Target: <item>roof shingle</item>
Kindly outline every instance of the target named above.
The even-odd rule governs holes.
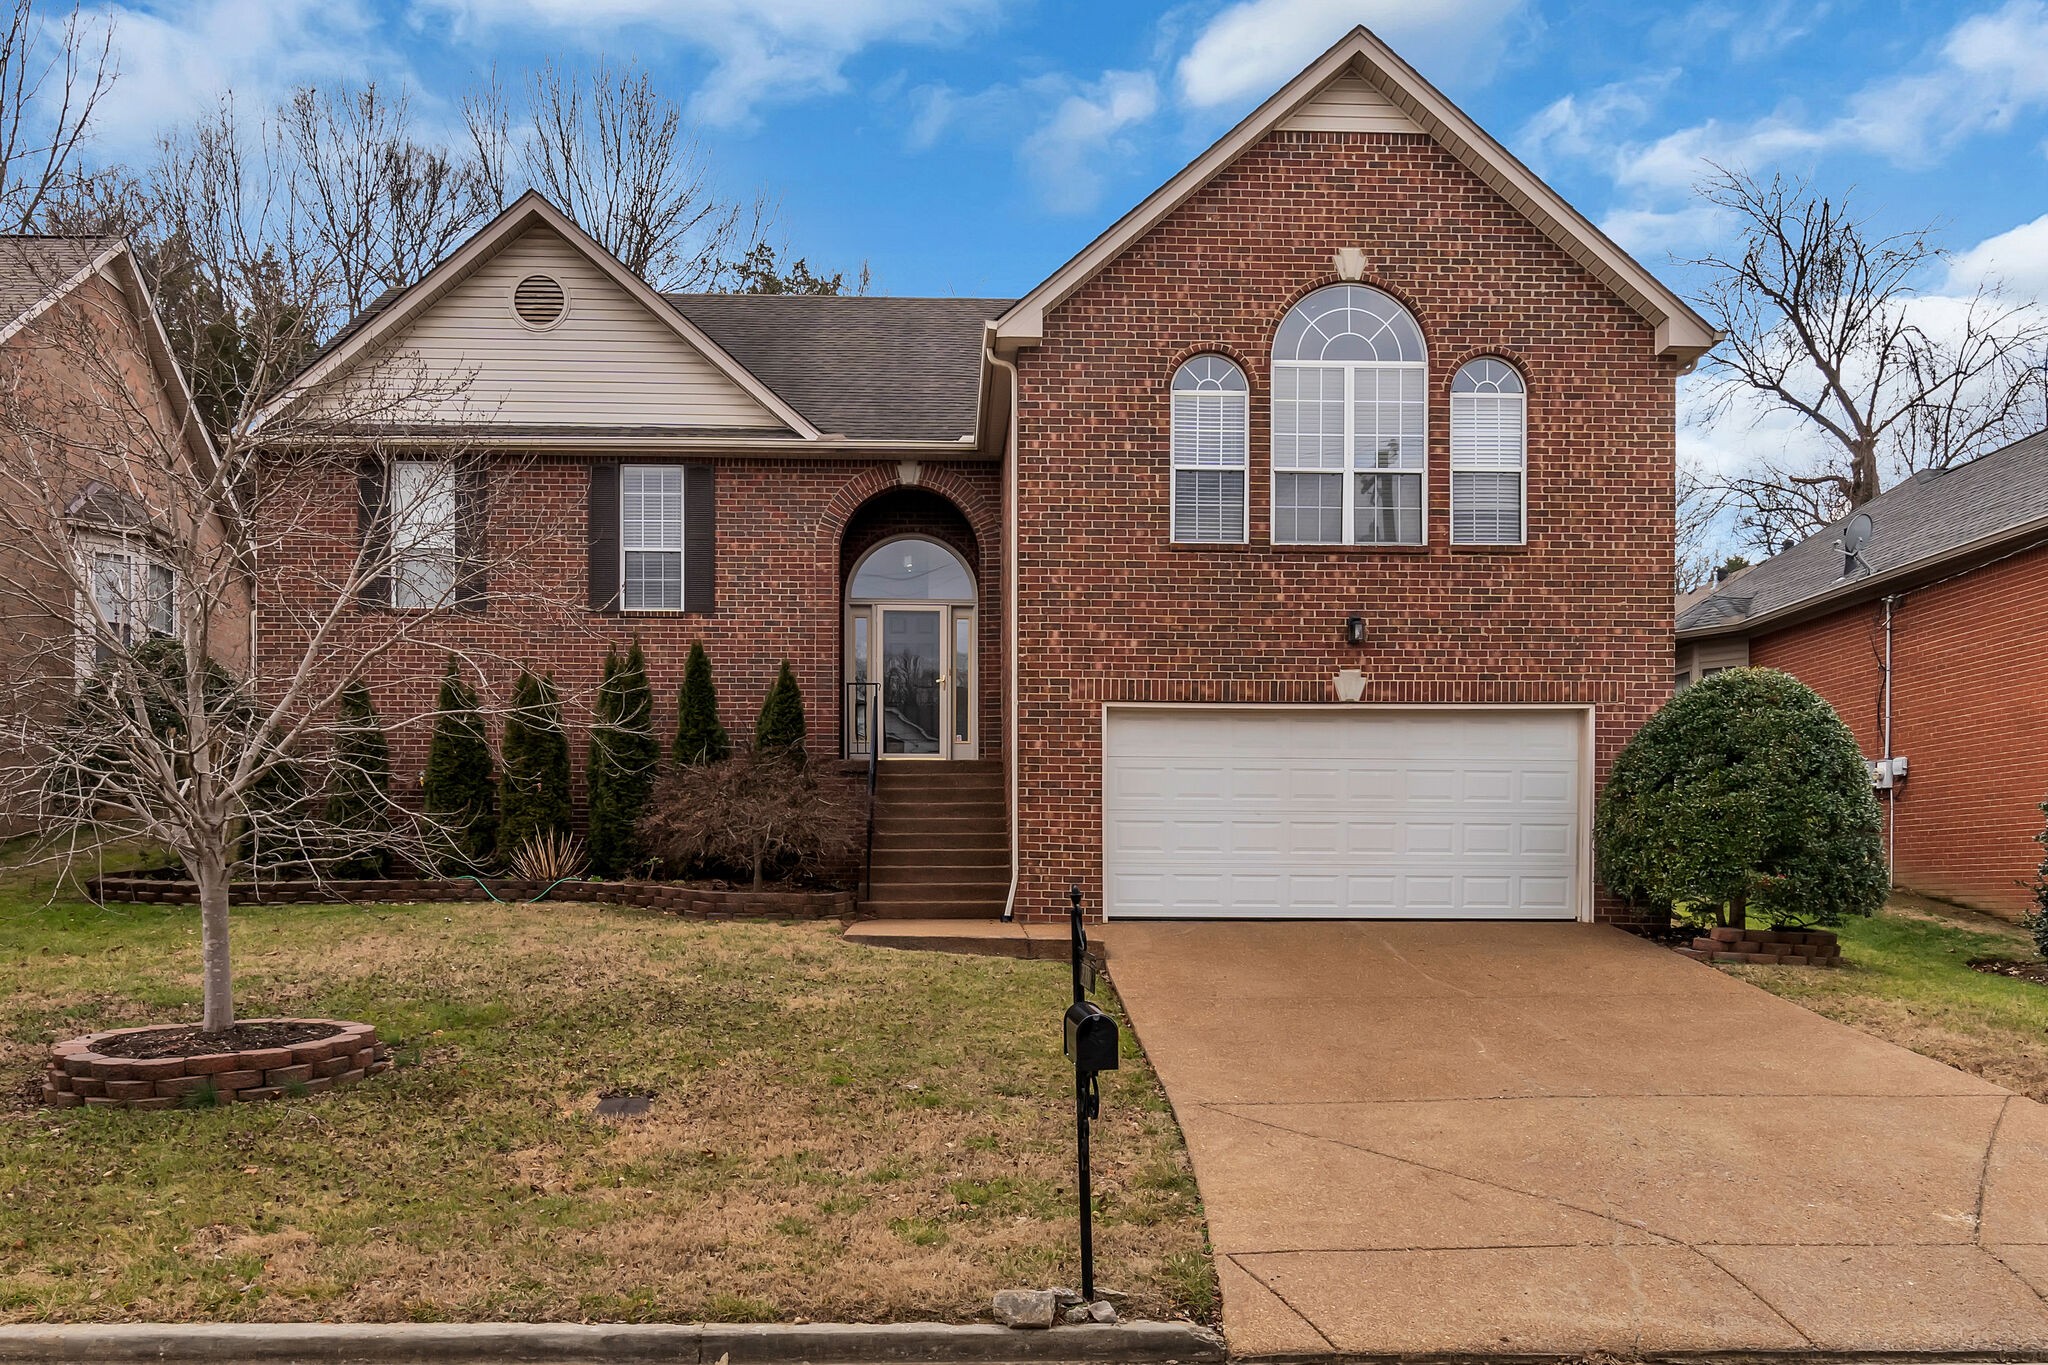
[[[13,323],[54,293],[60,286],[121,240],[110,236],[60,237],[29,235],[0,235],[0,326]]]
[[[2048,519],[2048,430],[1948,470],[1911,476],[1860,509],[1872,518],[1872,532],[1853,572],[1844,574],[1840,521],[1729,581],[1722,589],[1685,609],[1676,620],[1679,633],[1736,633],[1752,622],[1790,612],[1804,603],[1860,581],[1906,569],[1933,566],[1969,547]]]

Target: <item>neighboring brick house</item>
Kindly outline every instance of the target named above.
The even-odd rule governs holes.
[[[131,644],[174,632],[179,605],[178,565],[186,560],[163,536],[181,517],[163,470],[170,450],[207,460],[211,450],[131,249],[118,237],[0,236],[0,514],[0,689],[10,714],[65,705],[82,670],[109,644],[96,619]],[[248,661],[247,610],[240,591],[221,596],[210,616],[215,657],[238,669]],[[22,822],[20,812],[0,814],[0,826],[13,833]],[[0,757],[0,767],[15,768],[13,754]]]
[[[2030,910],[2048,785],[2048,431],[1962,465],[1909,477],[1859,510],[1870,518],[1869,538],[1851,562],[1841,549],[1846,520],[1739,574],[1684,610],[1676,622],[1680,685],[1723,667],[1750,665],[1782,669],[1812,686],[1843,715],[1867,759],[1904,769],[1879,790],[1894,881],[1903,888],[2010,915]]]
[[[1022,300],[654,296],[541,199],[528,196],[426,278],[351,326],[274,409],[306,412],[391,354],[473,375],[461,402],[414,414],[413,434],[516,461],[487,516],[555,530],[520,575],[525,601],[441,618],[432,639],[529,659],[587,689],[607,641],[640,636],[667,708],[692,639],[711,649],[730,726],[744,728],[779,659],[789,658],[810,701],[817,754],[859,756],[878,712],[904,874],[874,897],[886,913],[1059,915],[1070,883],[1111,916],[1591,918],[1617,909],[1596,895],[1589,848],[1592,793],[1622,742],[1670,695],[1675,380],[1716,340],[1711,328],[1365,30],[1359,28]],[[430,670],[371,679],[420,691]]]

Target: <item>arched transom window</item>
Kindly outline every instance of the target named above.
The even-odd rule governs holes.
[[[1497,359],[1482,357],[1463,366],[1453,378],[1451,397],[1451,533],[1453,544],[1521,544],[1525,538],[1526,478],[1526,394],[1523,379],[1513,367]]]
[[[1248,382],[1240,367],[1222,355],[1206,354],[1191,358],[1177,369],[1171,384],[1172,540],[1187,542],[1242,543],[1246,538],[1246,494],[1248,455]]]
[[[1419,326],[1403,306],[1381,290],[1345,283],[1316,291],[1298,303],[1282,322],[1275,337],[1272,414],[1273,540],[1277,543],[1423,544],[1425,539],[1427,353]]]

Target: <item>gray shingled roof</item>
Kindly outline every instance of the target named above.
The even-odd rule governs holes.
[[[1742,574],[1678,616],[1679,633],[1737,633],[1747,623],[1789,612],[1810,600],[1895,571],[1935,566],[1966,548],[2048,519],[2048,430],[1946,471],[1911,476],[1860,509],[1872,517],[1872,534],[1855,571],[1847,576],[1839,547],[1841,521]]]
[[[1008,309],[1011,299],[725,294],[666,295],[667,299],[747,370],[824,433],[871,439],[953,441],[976,431],[984,323]]]
[[[106,236],[60,237],[29,235],[0,235],[0,326],[9,325],[42,302],[60,286],[120,239]]]

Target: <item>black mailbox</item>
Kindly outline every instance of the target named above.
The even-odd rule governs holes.
[[[1083,1001],[1073,1004],[1065,1014],[1065,1050],[1067,1057],[1075,1061],[1079,1070],[1090,1073],[1119,1068],[1119,1039],[1117,1026],[1113,1018],[1092,1003]]]

